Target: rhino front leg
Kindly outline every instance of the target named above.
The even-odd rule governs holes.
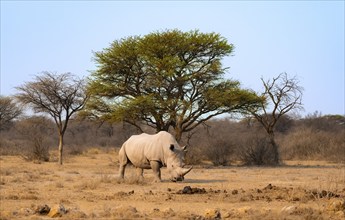
[[[153,171],[154,176],[155,178],[155,182],[161,182],[161,170],[160,172],[161,164],[157,161],[150,161],[150,165]]]
[[[143,178],[143,174],[144,170],[141,168],[136,168],[139,179],[142,180]]]

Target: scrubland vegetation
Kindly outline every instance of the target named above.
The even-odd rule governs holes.
[[[240,164],[251,165],[270,165],[270,144],[262,127],[253,119],[233,120],[226,118],[212,120],[184,135],[180,143],[189,145],[189,151],[187,155],[187,164],[200,164],[210,161],[214,165],[236,165]],[[303,118],[283,117],[276,126],[276,137],[279,147],[281,160],[320,160],[345,163],[345,116],[335,115],[323,116],[316,113]],[[23,118],[10,122],[1,132],[1,155],[19,155],[28,160],[51,161],[56,159],[56,155],[49,154],[51,150],[57,150],[58,138],[53,122],[49,119],[42,116],[33,116],[31,117]],[[71,121],[65,136],[65,155],[76,155],[81,154],[90,148],[111,149],[120,148],[123,142],[132,135],[140,132],[134,127],[127,124],[106,122],[102,123],[89,120],[79,120],[75,119]],[[146,133],[155,133],[153,129],[147,128]]]

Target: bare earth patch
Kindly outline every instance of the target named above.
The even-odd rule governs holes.
[[[58,217],[62,219],[166,219],[303,219],[344,219],[345,205],[345,166],[340,164],[330,164],[322,162],[303,162],[289,161],[288,165],[276,168],[266,167],[227,167],[211,168],[195,167],[186,177],[185,181],[176,183],[170,182],[165,169],[162,170],[163,183],[152,183],[153,177],[150,170],[144,171],[145,180],[137,179],[135,169],[128,169],[125,181],[117,180],[118,169],[116,152],[111,152],[107,154],[100,152],[94,153],[90,152],[84,155],[69,156],[62,167],[53,162],[38,164],[25,161],[19,157],[2,156],[0,160],[1,169],[0,190],[0,219],[46,219],[52,217]]]

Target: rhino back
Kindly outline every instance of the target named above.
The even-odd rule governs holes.
[[[149,168],[150,161],[160,161],[164,166],[166,163],[166,158],[170,156],[169,148],[171,144],[178,146],[176,141],[171,134],[167,132],[162,131],[154,135],[145,134],[145,133],[138,135],[134,135],[128,139],[124,145],[126,154],[128,158],[134,166],[144,168]]]

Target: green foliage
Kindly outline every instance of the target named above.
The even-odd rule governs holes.
[[[88,112],[103,119],[122,120],[135,125],[139,122],[146,122],[146,124],[159,130],[167,130],[173,126],[177,137],[181,137],[182,132],[190,131],[198,125],[214,116],[228,112],[239,111],[248,105],[255,104],[258,100],[256,94],[250,91],[241,89],[239,82],[223,79],[223,75],[227,68],[222,68],[221,59],[233,52],[234,46],[228,43],[226,39],[215,33],[202,33],[198,31],[182,32],[174,29],[162,32],[156,32],[143,36],[136,36],[114,41],[110,47],[94,54],[98,69],[92,73],[88,91],[93,95],[88,106]]]

